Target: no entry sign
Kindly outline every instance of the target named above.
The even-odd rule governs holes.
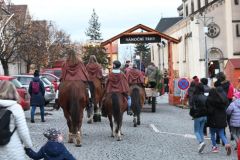
[[[185,78],[181,78],[178,82],[178,87],[182,90],[186,90],[189,86],[189,81]]]

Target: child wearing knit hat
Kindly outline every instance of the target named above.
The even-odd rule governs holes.
[[[46,144],[44,144],[38,152],[33,151],[31,148],[25,148],[26,154],[31,158],[35,160],[38,160],[44,158],[44,160],[66,160],[64,159],[71,160],[76,160],[72,155],[66,148],[62,142],[63,142],[63,137],[62,133],[58,130],[54,128],[48,128],[43,134],[48,140]]]

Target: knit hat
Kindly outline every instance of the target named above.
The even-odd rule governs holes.
[[[50,128],[46,130],[43,134],[47,139],[48,137],[48,140],[56,141],[58,138],[60,134],[61,136],[61,132],[58,130],[54,128]]]
[[[34,77],[39,77],[39,72],[40,71],[36,70],[34,72]]]

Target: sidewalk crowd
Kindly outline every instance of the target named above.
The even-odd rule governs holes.
[[[227,155],[231,154],[233,148],[235,150],[239,149],[238,145],[240,136],[240,92],[237,87],[236,90],[230,81],[226,80],[226,76],[223,72],[219,72],[216,76],[217,79],[212,87],[208,85],[208,78],[202,78],[201,80],[196,76],[193,77],[189,88],[186,94],[185,98],[188,99],[188,104],[190,108],[189,114],[192,118],[194,122],[194,132],[199,145],[198,148],[198,152],[201,153],[206,145],[204,142],[204,138],[207,134],[207,128],[209,128],[209,133],[211,137],[212,147],[212,153],[218,153],[219,149],[218,144],[220,144],[220,140],[221,138],[222,144],[225,148]],[[235,140],[237,146],[233,147],[232,148],[226,135],[227,129],[226,131],[227,126],[228,126],[231,137],[228,139]]]

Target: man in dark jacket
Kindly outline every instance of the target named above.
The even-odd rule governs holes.
[[[206,78],[201,78],[200,80],[203,85],[204,89],[204,95],[207,96],[209,95],[210,87],[208,85],[208,79]],[[204,135],[207,136],[207,123],[205,123],[204,128]]]
[[[35,111],[37,106],[40,107],[41,117],[41,121],[44,122],[45,122],[44,115],[44,110],[45,100],[44,98],[45,90],[43,82],[40,80],[39,75],[39,71],[37,70],[35,70],[34,75],[34,77],[32,81],[30,82],[28,91],[31,97],[30,100],[31,112],[31,123],[35,123],[34,118]],[[34,88],[33,90],[33,84],[34,84],[37,83],[38,88]]]

